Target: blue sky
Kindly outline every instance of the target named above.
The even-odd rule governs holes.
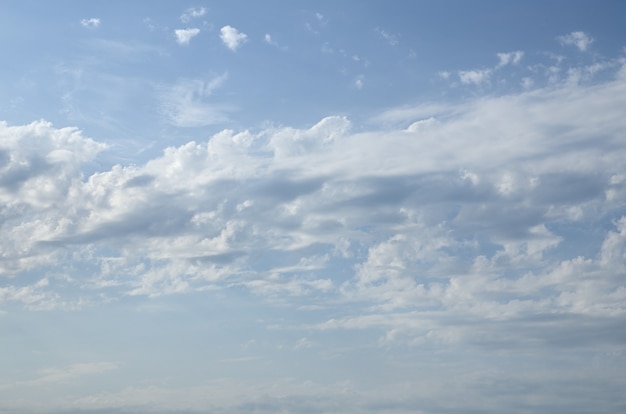
[[[613,413],[626,411],[626,137],[626,31],[623,24],[626,6],[620,1],[479,1],[161,2],[5,1],[0,8],[0,40],[5,59],[0,76],[0,353],[0,413],[400,413]]]

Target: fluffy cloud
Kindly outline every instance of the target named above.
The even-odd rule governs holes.
[[[520,51],[513,51],[515,52],[501,53],[497,54],[499,60],[498,67],[505,66],[511,64],[515,65],[519,63],[524,55],[524,52]]]
[[[491,69],[486,69],[482,70],[477,70],[459,71],[458,74],[461,83],[466,84],[472,84],[479,85],[488,82],[489,79],[492,73]]]
[[[577,47],[581,51],[586,51],[593,42],[595,40],[585,33],[580,31],[575,31],[563,36],[559,36],[558,39],[562,45],[573,46]]]
[[[175,34],[177,42],[181,45],[188,45],[193,37],[197,36],[200,32],[200,29],[196,28],[192,28],[188,29],[179,29],[175,30]]]
[[[81,21],[81,25],[86,28],[95,28],[99,27],[101,22],[99,18],[90,18],[88,19],[82,19]]]
[[[247,39],[247,34],[240,32],[235,28],[231,26],[227,25],[220,29],[220,37],[225,46],[234,51],[235,51],[244,44]]]
[[[0,300],[47,308],[71,301],[60,288],[59,272],[82,293],[105,291],[112,295],[157,296],[216,288],[243,287],[265,298],[301,305],[321,294],[356,306],[352,313],[312,325],[311,330],[356,329],[379,331],[380,344],[470,343],[483,347],[515,348],[523,344],[555,344],[560,335],[597,336],[578,345],[610,347],[622,340],[611,333],[625,320],[624,256],[626,252],[626,171],[623,166],[626,148],[619,137],[626,126],[621,109],[626,105],[626,83],[622,77],[588,86],[564,84],[560,87],[507,96],[486,98],[460,105],[398,110],[394,119],[406,127],[354,132],[348,119],[331,115],[308,128],[275,127],[259,131],[220,131],[204,141],[167,148],[162,155],[141,165],[120,166],[83,176],[82,165],[93,160],[105,146],[87,138],[75,129],[57,129],[43,121],[20,127],[0,126],[0,186],[2,229],[0,271],[16,280],[0,290]],[[208,81],[187,81],[171,89],[171,102],[182,97],[172,116],[184,124],[183,106],[217,89],[224,76]],[[604,230],[581,244],[585,229],[594,223]],[[34,270],[44,278],[37,282],[20,276]],[[426,113],[435,114],[427,119],[415,118]]]
[[[62,411],[75,410],[155,409],[198,410],[210,407],[244,413],[252,406],[271,411],[288,405],[295,411],[337,411],[348,403],[361,413],[384,405],[400,412],[439,411],[451,387],[462,391],[460,398],[450,399],[446,409],[500,412],[504,405],[512,412],[573,410],[588,398],[600,402],[595,412],[616,412],[614,389],[623,389],[621,369],[598,372],[593,365],[621,359],[626,317],[626,177],[623,108],[626,104],[626,79],[619,68],[613,78],[592,84],[565,82],[548,88],[449,105],[437,104],[392,109],[371,120],[376,126],[354,125],[344,116],[329,116],[306,128],[269,127],[259,130],[221,130],[202,140],[181,143],[140,164],[98,167],[99,154],[108,147],[88,138],[75,128],[57,128],[42,120],[25,126],[0,125],[0,229],[5,237],[0,238],[0,305],[42,310],[71,309],[103,301],[242,290],[291,312],[306,312],[307,324],[281,316],[271,330],[293,333],[280,350],[280,361],[312,354],[315,362],[333,367],[348,363],[359,377],[382,376],[369,354],[359,355],[364,344],[393,350],[394,371],[387,390],[348,382],[277,380],[279,387],[248,383],[243,397],[241,382],[218,381],[187,387],[162,389],[157,385],[117,387],[63,400],[53,397],[45,403]],[[25,396],[52,384],[69,387],[123,369],[122,364],[78,362],[37,372],[22,382],[0,383],[4,408],[24,413]],[[214,115],[209,100],[228,76],[187,80],[162,88],[163,107],[172,124],[197,125]],[[511,389],[531,390],[532,404],[525,406]],[[340,350],[327,333],[348,332]],[[457,356],[459,346],[464,350],[463,363],[440,364]],[[483,394],[488,386],[490,406],[469,397]],[[510,356],[516,355],[516,371],[509,370]],[[560,367],[545,367],[546,359]]]

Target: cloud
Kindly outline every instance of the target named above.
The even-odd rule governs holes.
[[[471,84],[480,85],[488,82],[492,72],[490,69],[485,69],[483,70],[477,70],[459,71],[458,74],[460,80],[462,84]]]
[[[226,113],[232,109],[225,105],[210,102],[209,99],[215,90],[221,87],[228,80],[228,74],[224,73],[209,80],[197,79],[190,79],[182,80],[172,86],[163,86],[161,95],[162,109],[171,124],[182,127],[193,127],[209,125],[226,121],[227,119]]]
[[[220,29],[220,37],[225,46],[234,51],[235,51],[245,43],[247,39],[247,34],[240,32],[235,28],[231,26],[227,25]]]
[[[577,31],[558,37],[559,42],[563,45],[569,46],[573,46],[577,47],[581,51],[586,51],[592,43],[593,43],[594,39],[585,33],[581,31]]]
[[[196,8],[189,8],[180,16],[180,20],[184,23],[186,23],[193,19],[201,17],[205,15],[207,11],[204,7],[198,7]]]
[[[626,243],[626,145],[623,140],[626,85],[622,67],[607,67],[605,79],[591,83],[563,83],[502,96],[490,95],[453,104],[437,103],[390,108],[365,124],[330,115],[305,127],[265,126],[256,130],[221,130],[195,141],[181,142],[137,164],[103,166],[98,161],[108,146],[94,141],[75,128],[59,128],[43,121],[21,126],[0,125],[0,267],[4,282],[0,290],[0,304],[11,312],[17,306],[45,311],[85,301],[133,301],[180,294],[184,303],[214,290],[221,295],[251,293],[246,299],[277,305],[279,317],[254,316],[254,324],[280,333],[281,348],[275,361],[303,363],[302,352],[312,357],[317,371],[334,373],[348,363],[355,378],[376,378],[371,387],[345,382],[320,385],[328,378],[293,377],[293,371],[279,371],[271,385],[235,380],[215,380],[166,389],[156,382],[139,385],[133,381],[78,394],[72,390],[44,402],[59,412],[87,410],[200,411],[210,405],[214,410],[233,412],[263,411],[334,412],[350,403],[355,412],[477,411],[486,412],[571,411],[592,404],[594,412],[616,412],[623,381],[619,364],[626,341],[626,290],[624,286]],[[162,104],[170,122],[183,126],[201,125],[221,110],[211,104],[228,75],[188,80],[162,87]],[[38,411],[25,397],[57,384],[71,389],[76,382],[118,369],[118,363],[88,363],[56,367],[26,375],[21,383],[1,383],[3,409],[16,412]],[[371,358],[371,348],[385,355],[384,364],[394,364],[393,376],[380,369],[381,359]],[[234,354],[230,360],[256,361],[257,355]],[[453,364],[441,364],[457,356],[460,347],[466,357]],[[599,363],[617,365],[614,371],[596,370]],[[510,370],[510,355],[523,362]],[[458,398],[449,398],[451,387],[462,391]],[[478,401],[470,397],[484,394],[487,387],[491,394]],[[544,368],[547,359],[559,366]],[[258,347],[271,346],[259,338]]]
[[[98,18],[91,18],[87,19],[82,19],[81,21],[81,25],[86,28],[92,29],[96,28],[100,26],[101,20]]]
[[[188,29],[179,29],[175,30],[175,34],[177,41],[180,45],[188,45],[193,37],[197,36],[200,32],[200,29],[196,28],[192,28]]]
[[[355,79],[354,84],[355,87],[360,90],[361,89],[364,87],[364,76],[360,75]]]
[[[376,31],[383,39],[387,41],[390,46],[396,46],[399,44],[398,35],[394,34],[392,34],[384,30],[377,28]]]
[[[309,326],[313,331],[359,329],[377,335],[379,346],[467,345],[474,348],[508,350],[529,346],[550,349],[563,346],[561,338],[574,337],[577,347],[610,349],[623,345],[624,314],[623,258],[626,253],[626,191],[625,146],[620,137],[626,125],[621,109],[626,105],[626,81],[618,75],[609,80],[588,85],[565,84],[506,96],[490,96],[456,105],[443,104],[386,111],[379,120],[393,125],[368,129],[341,116],[329,116],[306,128],[270,127],[257,131],[222,130],[199,142],[192,141],[164,149],[162,154],[138,165],[118,165],[83,176],[82,167],[107,146],[84,137],[77,129],[58,129],[43,121],[20,127],[0,126],[0,209],[5,237],[0,240],[0,272],[13,277],[0,293],[3,301],[18,301],[34,307],[57,294],[56,301],[73,299],[51,279],[34,287],[24,275],[33,270],[42,275],[62,271],[91,275],[76,282],[75,289],[95,301],[103,289],[111,294],[155,297],[211,289],[243,288],[286,306],[324,305],[326,299],[354,305],[334,320],[325,316]],[[224,115],[207,101],[228,77],[224,75],[206,80],[190,79],[163,89],[163,102],[170,121],[179,126],[206,125]],[[602,227],[598,232],[587,236],[588,226]]]
[[[505,66],[510,64],[515,65],[519,63],[524,55],[524,52],[520,51],[513,51],[515,52],[501,53],[497,54],[499,61],[497,67]]]

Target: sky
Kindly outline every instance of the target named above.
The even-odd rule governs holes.
[[[359,414],[537,413],[626,413],[626,26],[624,1],[256,1],[4,1],[0,5],[0,45],[4,55],[0,80],[0,414],[332,413]]]

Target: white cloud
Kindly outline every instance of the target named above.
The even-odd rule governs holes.
[[[86,28],[90,28],[90,29],[99,27],[101,22],[102,21],[98,18],[91,18],[87,19],[82,19],[81,21],[81,25]]]
[[[555,332],[596,332],[586,318],[596,318],[606,330],[594,340],[610,347],[610,328],[626,313],[622,276],[626,243],[626,190],[625,147],[619,135],[625,130],[626,80],[619,78],[591,85],[561,85],[500,97],[487,97],[457,105],[439,105],[391,110],[381,115],[380,122],[404,123],[402,127],[353,128],[345,117],[330,116],[307,128],[272,127],[257,131],[221,131],[200,142],[192,141],[165,149],[163,154],[139,165],[113,167],[82,177],[81,164],[92,161],[105,146],[85,138],[76,129],[57,129],[44,122],[18,127],[0,126],[0,197],[4,239],[0,239],[0,272],[15,277],[0,290],[1,300],[20,302],[30,307],[68,299],[52,278],[35,286],[20,281],[27,270],[43,274],[96,266],[91,279],[75,287],[85,295],[115,286],[117,294],[154,297],[214,288],[244,287],[260,296],[294,306],[323,305],[322,293],[334,301],[354,304],[353,314],[314,324],[317,329],[368,329],[378,333],[380,346],[459,343],[508,348],[529,342],[549,347]],[[208,101],[228,77],[224,75],[207,80],[189,79],[163,89],[163,99],[170,122],[182,126],[205,125],[224,115]],[[600,223],[607,229],[578,246],[579,230]],[[563,318],[553,326],[540,321],[556,315]],[[514,323],[524,329],[509,329],[502,322]],[[576,253],[568,253],[567,245],[576,245]]]
[[[273,46],[281,50],[286,51],[288,48],[285,46],[281,45],[268,33],[267,32],[264,36],[264,42],[269,45]]]
[[[364,87],[364,77],[362,74],[355,79],[354,84],[355,87],[360,90],[361,89]]]
[[[193,37],[197,36],[200,32],[200,29],[196,28],[191,28],[187,29],[179,29],[175,30],[175,34],[177,42],[181,45],[188,45]]]
[[[594,39],[585,33],[581,31],[575,31],[563,36],[559,36],[558,39],[562,45],[573,46],[577,47],[581,51],[586,51],[592,43],[593,43]]]
[[[492,72],[490,69],[484,69],[482,70],[477,70],[459,71],[458,74],[461,83],[466,84],[471,84],[480,85],[488,82]]]
[[[231,26],[227,25],[220,29],[220,37],[225,46],[226,46],[233,51],[236,51],[247,39],[247,34],[240,32],[235,28]]]
[[[205,15],[207,11],[204,7],[199,7],[195,8],[190,8],[185,11],[180,17],[180,20],[184,23],[186,23],[193,19],[201,17]]]
[[[520,51],[513,51],[515,52],[501,53],[497,54],[499,60],[498,67],[506,66],[510,64],[515,65],[519,63],[524,55],[524,52]]]

